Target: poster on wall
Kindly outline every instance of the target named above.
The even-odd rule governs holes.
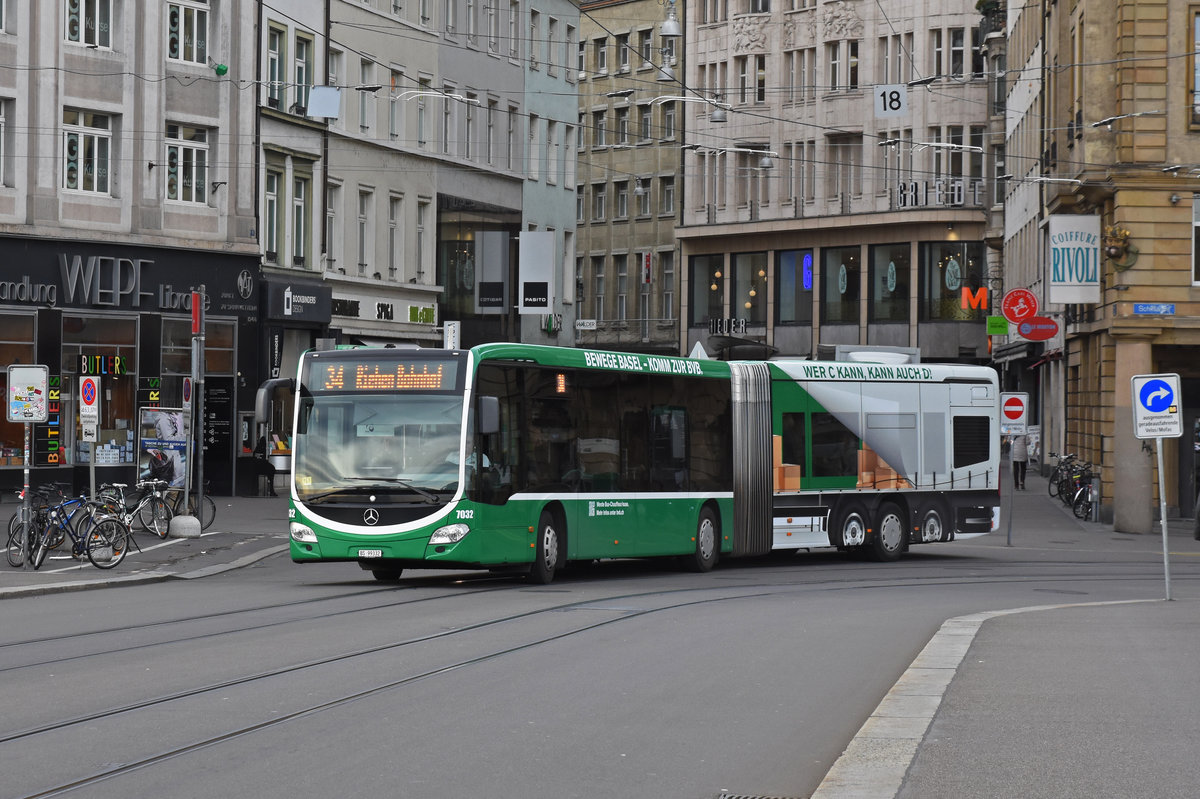
[[[163,480],[173,487],[183,487],[186,478],[187,436],[183,411],[179,409],[151,407],[139,408],[139,448],[138,471],[139,479]]]
[[[520,285],[519,314],[548,313],[554,309],[553,283],[555,271],[554,249],[555,245],[555,234],[549,231],[527,232],[520,234],[519,247],[519,279]]]
[[[1048,302],[1067,304],[1085,303],[1092,304],[1100,302],[1100,219],[1098,215],[1054,214],[1049,217],[1049,257],[1048,262],[1049,286]]]

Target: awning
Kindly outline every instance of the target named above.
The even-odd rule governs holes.
[[[1044,353],[1040,359],[1029,366],[1026,370],[1032,370],[1037,368],[1050,361],[1062,359],[1062,349],[1056,349]]]
[[[996,364],[1006,363],[1032,356],[1034,345],[1027,341],[1019,341],[995,346],[992,356],[992,362]]]

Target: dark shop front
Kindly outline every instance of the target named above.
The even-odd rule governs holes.
[[[33,425],[32,450],[33,484],[60,480],[80,490],[88,485],[90,458],[95,457],[97,482],[135,482],[146,468],[139,460],[139,421],[145,408],[183,408],[184,381],[192,369],[192,291],[204,287],[206,301],[204,335],[204,475],[214,495],[232,494],[236,458],[249,446],[246,413],[252,414],[259,378],[260,267],[255,255],[58,240],[0,238],[0,384],[7,383],[4,368],[13,363],[47,365],[50,377],[49,421]],[[24,425],[0,419],[0,487],[6,491],[22,485]],[[90,376],[99,380],[100,415],[95,443],[85,443],[79,421],[80,380]]]

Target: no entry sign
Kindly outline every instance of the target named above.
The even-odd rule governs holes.
[[[1026,434],[1028,402],[1028,394],[1023,392],[1001,393],[1001,412],[1000,423],[1002,435]]]

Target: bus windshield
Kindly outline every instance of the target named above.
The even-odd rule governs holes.
[[[400,502],[436,502],[448,500],[457,489],[464,406],[462,394],[384,393],[362,393],[303,395],[293,445],[296,492],[301,500],[312,503],[358,498],[368,493]]]

